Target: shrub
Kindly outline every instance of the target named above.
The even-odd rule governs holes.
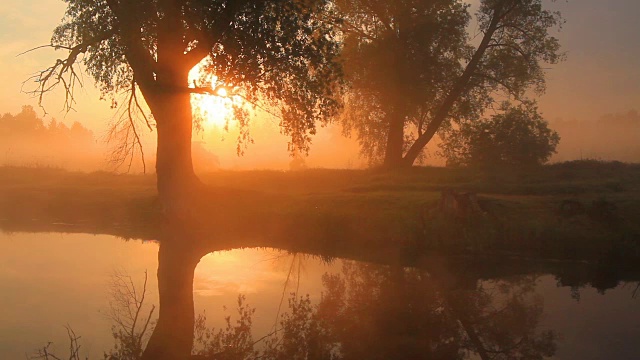
[[[527,101],[517,106],[507,103],[503,104],[499,113],[487,119],[461,125],[459,129],[450,133],[441,146],[442,152],[449,166],[473,166],[495,168],[504,168],[523,167],[545,163],[555,151],[560,139],[559,135],[548,127],[548,123],[542,118],[534,102]]]

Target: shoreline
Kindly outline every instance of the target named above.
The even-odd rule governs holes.
[[[293,172],[267,171],[223,171],[202,175],[201,180],[210,187],[196,206],[197,219],[193,219],[193,231],[213,243],[266,246],[337,256],[341,254],[365,254],[367,258],[398,257],[410,262],[433,253],[481,256],[519,256],[531,258],[613,263],[632,268],[640,266],[640,181],[640,165],[584,161],[550,165],[525,172],[501,174],[479,174],[468,169],[416,168],[394,174],[371,170],[309,170]],[[154,175],[118,175],[106,173],[77,173],[54,169],[0,167],[0,220],[0,231],[54,231],[61,228],[77,232],[109,234],[125,238],[161,239],[163,219],[156,202]],[[462,217],[437,213],[425,215],[425,209],[434,208],[446,189],[477,194],[477,200],[487,215]],[[574,213],[563,213],[561,208],[566,201],[582,204]]]

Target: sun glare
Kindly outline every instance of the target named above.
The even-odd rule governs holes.
[[[227,97],[228,95],[228,93],[226,89],[227,88],[221,87],[217,90],[217,95],[221,96],[222,97]]]
[[[204,121],[203,126],[208,127],[216,126],[220,127],[224,126],[231,111],[229,100],[222,95],[214,96],[216,95],[198,95],[192,100],[197,111],[199,111]]]
[[[218,85],[218,80],[215,76],[211,76],[206,82],[206,87],[211,87],[212,91],[215,89],[215,94],[208,95],[200,94],[194,94],[192,97],[192,106],[195,112],[197,112],[203,120],[202,124],[205,128],[220,127],[224,127],[230,119],[232,111],[232,105],[238,101],[235,97],[231,97],[227,89]],[[201,65],[198,65],[190,71],[189,78],[189,83],[200,83],[203,77],[201,73],[202,69]]]

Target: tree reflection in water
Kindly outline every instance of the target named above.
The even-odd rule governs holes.
[[[226,317],[226,326],[220,329],[207,328],[205,316],[194,317],[193,288],[194,270],[200,259],[199,252],[182,248],[177,242],[162,242],[159,249],[158,279],[160,300],[158,320],[143,352],[145,332],[131,331],[131,336],[115,336],[115,349],[104,356],[108,360],[169,359],[173,360],[194,359],[242,360],[337,359],[540,359],[555,355],[557,336],[553,331],[543,331],[538,328],[544,307],[541,298],[534,293],[537,276],[519,276],[506,279],[481,281],[469,271],[451,271],[434,265],[430,270],[344,261],[341,274],[324,274],[322,296],[316,304],[308,296],[290,295],[287,311],[283,312],[274,331],[257,339],[252,336],[252,318],[255,311],[241,294],[238,298],[237,317]],[[125,309],[130,316],[118,325],[132,323],[135,331],[137,322],[147,329],[148,319],[140,310],[142,303],[140,297],[132,299],[134,306]],[[37,356],[41,359],[58,359],[52,356]],[[121,303],[132,305],[125,299],[115,299]],[[125,293],[136,293],[127,286]]]
[[[466,281],[449,277],[447,282],[422,270],[351,262],[345,262],[342,274],[325,274],[323,278],[324,291],[320,303],[313,305],[308,296],[289,298],[289,311],[283,314],[278,331],[256,342],[251,336],[251,318],[253,311],[240,297],[238,303],[239,316],[235,324],[227,317],[227,328],[218,330],[205,329],[203,319],[197,322],[196,340],[197,352],[202,358],[221,359],[460,359],[476,357],[483,359],[541,359],[555,354],[557,336],[551,331],[539,331],[538,327],[543,308],[541,299],[534,294],[536,276],[525,276],[507,280],[485,281]]]

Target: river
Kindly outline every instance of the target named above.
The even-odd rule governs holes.
[[[608,289],[596,289],[590,285],[564,286],[557,275],[541,272],[480,278],[465,274],[433,273],[425,270],[364,263],[351,260],[323,258],[271,249],[235,249],[211,253],[202,258],[196,269],[193,286],[196,314],[206,314],[206,326],[225,327],[224,317],[231,314],[233,323],[239,295],[244,295],[244,303],[253,309],[251,332],[255,341],[283,326],[281,322],[291,310],[289,300],[309,297],[310,313],[317,319],[333,351],[346,357],[382,358],[385,352],[403,353],[405,358],[428,357],[434,354],[456,354],[469,359],[479,358],[474,337],[492,354],[519,346],[526,359],[549,355],[555,359],[640,359],[640,290],[636,298],[637,282],[623,281]],[[125,240],[113,236],[57,233],[0,233],[0,359],[24,359],[51,341],[50,350],[63,355],[69,346],[66,326],[80,336],[81,354],[99,360],[115,343],[112,335],[115,285],[119,280],[131,281],[137,291],[142,291],[146,272],[148,279],[144,304],[144,315],[158,304],[156,272],[159,245],[153,241]]]

